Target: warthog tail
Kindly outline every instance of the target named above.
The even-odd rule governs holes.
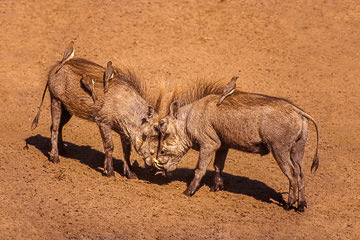
[[[48,88],[48,82],[47,82],[43,93],[41,102],[38,108],[38,110],[37,114],[34,119],[31,126],[31,130],[34,130],[37,126],[39,119],[41,111],[41,108],[43,103],[47,88]]]
[[[318,127],[315,120],[308,114],[306,113],[302,110],[296,106],[295,106],[297,109],[301,114],[303,116],[312,122],[313,122],[314,125],[316,130],[317,138],[317,142],[315,154],[313,160],[313,162],[311,168],[311,172],[315,172],[318,169],[319,165],[318,151],[319,141],[319,134]]]

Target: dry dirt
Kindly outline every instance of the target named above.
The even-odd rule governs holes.
[[[0,74],[2,79],[0,93],[0,239],[360,239],[360,176],[359,171],[360,137],[360,60],[360,6],[357,0],[333,1],[286,1],[268,0],[259,1],[233,0],[182,1],[78,0],[51,1],[35,0],[19,1],[1,0],[0,5]],[[309,172],[316,144],[315,129],[310,123],[310,133],[304,161],[308,207],[305,213],[284,210],[281,206],[282,199],[287,199],[288,182],[271,155],[261,156],[230,150],[225,168],[226,190],[214,193],[209,191],[214,169],[210,166],[201,189],[191,198],[181,194],[192,177],[198,153],[192,150],[185,156],[171,180],[153,176],[144,169],[142,159],[133,151],[132,160],[140,180],[129,180],[121,175],[122,154],[120,142],[116,136],[115,161],[115,178],[102,177],[103,149],[97,125],[74,117],[64,129],[64,136],[69,154],[56,165],[47,160],[50,144],[50,124],[49,95],[47,94],[38,129],[30,131],[31,122],[36,113],[50,67],[61,59],[64,47],[75,38],[76,55],[103,65],[110,59],[114,64],[129,66],[156,92],[160,83],[171,89],[178,83],[185,86],[198,79],[219,80],[225,83],[234,75],[240,74],[239,84],[243,90],[287,98],[303,108],[316,119],[320,129],[320,168],[314,175]]]

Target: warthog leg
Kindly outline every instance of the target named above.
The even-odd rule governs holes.
[[[52,146],[50,154],[50,158],[49,160],[55,163],[59,163],[58,141],[59,133],[59,128],[61,117],[61,113],[62,109],[61,106],[61,102],[52,97],[51,100],[51,115],[52,119],[51,132],[51,144]]]
[[[62,111],[61,112],[61,116],[59,128],[59,135],[58,144],[59,154],[62,155],[65,153],[64,142],[63,143],[62,131],[65,124],[68,123],[72,116],[69,111],[66,110],[63,104],[61,106]]]
[[[295,175],[295,171],[294,166],[290,158],[290,150],[289,150],[285,147],[281,145],[279,146],[272,146],[272,150],[274,157],[276,160],[280,168],[289,180],[289,195],[288,202],[284,205],[284,209],[286,210],[290,210],[293,206],[296,200],[297,183],[297,179]]]
[[[214,164],[215,172],[214,180],[214,184],[211,188],[211,191],[216,191],[221,190],[224,188],[224,184],[222,174],[222,170],[223,172],[225,162],[228,152],[229,149],[220,149],[216,151],[215,156]]]
[[[106,174],[108,176],[114,176],[114,171],[113,166],[112,155],[114,147],[113,141],[112,138],[112,130],[110,126],[106,124],[101,122],[97,122],[98,126],[100,130],[101,135],[104,147],[105,156],[104,165],[104,174]]]
[[[195,170],[195,175],[193,179],[190,184],[184,192],[184,194],[188,196],[192,196],[198,188],[202,179],[206,172],[206,170],[211,161],[214,154],[218,147],[207,146],[205,147],[201,147],[200,149],[199,158],[196,169]]]
[[[303,156],[304,156],[305,146],[307,138],[307,131],[303,131],[301,137],[293,146],[290,153],[291,158],[294,164],[297,179],[298,187],[298,207],[297,211],[302,212],[306,209],[303,208],[307,207],[307,205],[305,197],[305,178],[302,166]]]
[[[135,173],[131,171],[130,155],[131,153],[131,142],[129,138],[125,135],[124,134],[120,134],[121,141],[123,150],[124,161],[123,168],[123,172],[126,177],[130,179],[137,179],[137,177]]]

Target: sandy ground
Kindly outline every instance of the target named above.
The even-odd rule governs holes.
[[[187,1],[138,1],[80,0],[51,1],[35,0],[19,1],[1,0],[0,5],[0,74],[2,78],[0,92],[0,239],[360,239],[360,177],[359,173],[360,135],[360,60],[360,6],[357,0],[339,1],[234,1],[227,0]],[[225,83],[234,75],[240,74],[239,84],[242,90],[287,98],[303,108],[316,119],[320,129],[320,168],[315,174],[309,173],[316,142],[314,127],[310,124],[310,133],[304,160],[308,207],[305,213],[283,210],[280,202],[288,196],[288,182],[270,154],[262,157],[237,151],[230,151],[225,168],[225,190],[213,193],[208,190],[212,182],[213,170],[211,166],[200,189],[191,199],[182,194],[192,177],[198,153],[192,150],[185,156],[171,180],[153,176],[144,169],[142,159],[133,151],[132,158],[139,180],[128,180],[121,175],[122,155],[120,141],[116,136],[115,161],[115,178],[102,177],[103,149],[97,125],[74,117],[64,129],[64,136],[69,154],[58,164],[50,163],[47,158],[50,147],[50,124],[49,95],[47,95],[38,128],[30,132],[31,122],[36,113],[50,67],[61,59],[64,48],[70,40],[75,40],[76,55],[103,65],[110,59],[115,64],[129,66],[156,92],[160,84],[166,84],[170,90],[177,83],[185,85],[197,79],[219,80]]]

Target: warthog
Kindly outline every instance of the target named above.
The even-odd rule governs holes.
[[[295,105],[286,100],[278,98],[257,94],[236,91],[233,95],[225,99],[221,106],[216,106],[220,94],[211,94],[191,103],[185,105],[183,101],[175,101],[171,104],[169,114],[159,122],[159,129],[162,136],[159,144],[158,155],[153,164],[162,174],[166,174],[174,170],[184,154],[191,148],[199,151],[199,157],[194,177],[184,194],[189,196],[193,195],[199,186],[201,180],[215,153],[215,159],[214,163],[215,171],[214,185],[210,190],[217,191],[224,187],[222,173],[226,157],[230,148],[252,153],[264,154],[272,153],[282,171],[289,180],[290,186],[288,202],[283,206],[287,210],[291,209],[296,200],[296,194],[297,188],[299,193],[298,200],[298,211],[303,211],[306,206],[304,173],[302,167],[302,163],[308,132],[307,119],[314,123],[317,135],[317,141],[316,150],[311,169],[316,171],[319,165],[318,154],[318,144],[319,138],[317,124],[313,118]]]
[[[87,120],[96,122],[100,130],[105,152],[104,173],[111,177],[114,173],[113,168],[112,155],[114,147],[112,139],[112,130],[116,131],[120,136],[122,144],[124,159],[123,171],[125,176],[129,178],[137,178],[130,168],[130,158],[131,146],[133,145],[135,149],[144,159],[151,158],[154,153],[144,140],[153,137],[158,138],[158,133],[154,131],[152,123],[155,112],[153,107],[148,102],[153,98],[146,94],[140,82],[132,72],[116,69],[118,74],[109,83],[108,93],[104,93],[103,86],[103,76],[105,68],[97,64],[84,59],[77,58],[68,60],[56,75],[55,72],[59,64],[55,65],[49,72],[47,85],[49,89],[51,97],[51,114],[52,118],[51,133],[51,142],[52,146],[49,160],[55,163],[59,162],[59,151],[63,150],[62,130],[64,126],[70,119],[74,115]],[[94,90],[98,99],[94,102],[90,94],[82,85],[81,80],[84,75],[92,76],[92,79],[96,79],[94,86]],[[34,129],[37,125],[41,105],[40,105],[38,114],[34,120],[32,127]]]

